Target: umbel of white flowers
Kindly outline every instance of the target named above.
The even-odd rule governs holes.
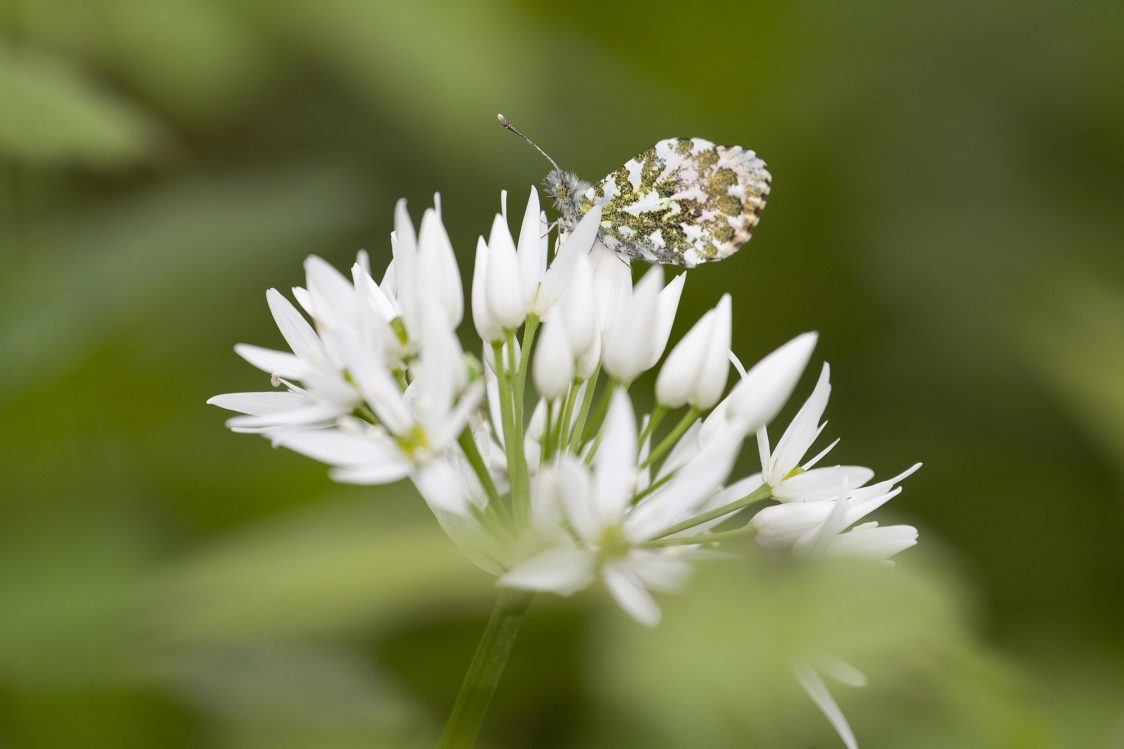
[[[661,614],[652,592],[672,592],[684,585],[694,561],[732,537],[751,535],[767,547],[788,547],[800,555],[861,555],[884,560],[916,543],[916,529],[860,521],[902,491],[897,485],[919,466],[876,484],[868,467],[818,465],[836,443],[807,458],[822,429],[831,384],[826,362],[810,396],[773,447],[766,428],[791,395],[814,350],[816,333],[802,333],[744,372],[731,350],[733,300],[726,294],[665,354],[686,274],[665,282],[663,268],[654,265],[634,285],[629,265],[596,242],[600,216],[596,207],[549,253],[549,226],[533,188],[515,238],[504,207],[476,248],[470,304],[479,357],[464,351],[456,334],[465,312],[460,271],[436,201],[415,229],[402,200],[396,205],[391,261],[377,282],[364,252],[345,277],[317,256],[305,261],[307,286],[291,290],[296,306],[274,288],[267,292],[267,302],[290,352],[239,344],[237,353],[270,376],[274,390],[216,396],[208,402],[241,413],[227,422],[233,431],[262,433],[275,443],[329,464],[337,481],[376,485],[409,478],[445,530],[475,563],[497,577],[499,586],[568,595],[601,581],[620,606],[639,622],[654,626]],[[854,739],[817,673],[842,671],[800,665],[797,675],[849,746]],[[630,384],[661,361],[652,413],[638,416],[629,395]],[[750,438],[756,440],[762,470],[746,477],[730,476],[739,453]],[[666,415],[682,412],[672,425],[663,425]],[[738,369],[728,389],[731,361]]]

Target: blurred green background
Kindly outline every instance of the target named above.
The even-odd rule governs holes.
[[[481,742],[491,747],[837,747],[838,739],[787,675],[785,658],[810,647],[845,657],[872,677],[866,690],[834,689],[865,747],[1124,747],[1124,46],[1121,2],[789,2],[599,3],[198,0],[2,0],[0,25],[0,747],[421,747],[433,745],[491,604],[491,580],[460,558],[410,489],[332,486],[322,466],[222,428],[224,414],[203,404],[214,393],[265,388],[266,379],[230,351],[236,341],[281,345],[264,303],[264,289],[301,283],[301,258],[315,252],[344,267],[365,247],[379,268],[388,258],[393,200],[408,197],[416,217],[438,189],[459,256],[466,261],[507,187],[520,199],[547,165],[494,122],[501,110],[565,166],[595,180],[661,137],[694,136],[756,148],[774,172],[774,190],[755,240],[731,260],[690,273],[676,330],[681,331],[727,289],[735,294],[735,349],[749,362],[802,330],[817,329],[835,381],[829,431],[844,438],[834,456],[891,474],[920,459],[927,464],[881,517],[919,525],[922,543],[890,569],[796,567],[770,555],[705,568],[687,594],[667,600],[665,624],[650,632],[630,622],[599,592],[540,602],[530,615]]]

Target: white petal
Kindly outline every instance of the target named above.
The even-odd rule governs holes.
[[[803,535],[819,527],[827,518],[831,512],[835,503],[829,502],[809,502],[807,503],[790,503],[766,507],[755,514],[750,523],[757,530],[756,541],[766,548],[789,548]]]
[[[604,334],[623,305],[629,298],[632,292],[632,277],[627,258],[607,249],[601,242],[596,242],[590,256],[593,273],[593,287],[596,300],[600,332]]]
[[[811,502],[839,498],[850,490],[865,484],[874,476],[874,472],[868,468],[859,466],[833,466],[835,467],[816,468],[785,479],[774,487],[773,494],[774,498],[787,502],[794,501]]]
[[[699,374],[700,365],[705,359],[715,313],[713,309],[703,315],[671,351],[661,368],[656,383],[656,394],[658,402],[668,408],[677,408],[686,404],[692,393]]]
[[[504,587],[511,587],[528,590],[545,591],[567,596],[588,586],[593,579],[594,557],[590,551],[573,547],[556,547],[547,550],[520,564],[500,578],[497,584]]]
[[[908,525],[880,526],[872,523],[858,526],[831,539],[826,552],[831,555],[843,555],[860,556],[880,560],[888,559],[900,552],[917,544],[918,532],[916,528]]]
[[[540,208],[538,191],[532,186],[519,234],[517,253],[525,299],[533,300],[545,272],[546,262],[545,248],[542,239],[542,229],[540,221]]]
[[[683,558],[673,558],[664,551],[644,550],[633,549],[624,563],[630,573],[648,589],[666,593],[675,593],[683,589],[692,571],[691,565]]]
[[[816,659],[815,668],[839,682],[851,687],[859,688],[867,686],[867,678],[863,672],[846,662],[836,657],[825,657]]]
[[[792,421],[778,442],[772,454],[769,466],[763,466],[768,482],[774,484],[784,479],[795,468],[800,465],[801,460],[818,435],[820,421],[826,408],[831,389],[829,365],[825,362],[819,379],[812,393]]]
[[[433,450],[440,450],[453,442],[467,426],[470,418],[477,408],[484,395],[485,385],[478,381],[468,387],[461,395],[454,408],[444,419],[440,424],[426,425],[426,430]]]
[[[550,320],[545,323],[534,354],[532,373],[535,387],[543,397],[552,400],[560,398],[567,392],[574,378],[574,358],[566,331],[565,320],[561,315],[562,309],[555,309]]]
[[[593,288],[592,268],[588,256],[580,255],[571,260],[570,284],[559,301],[561,311],[564,316],[571,349],[576,359],[589,351],[599,340],[600,335],[597,316],[597,305]]]
[[[663,280],[662,268],[656,264],[645,274],[623,306],[614,317],[606,333],[602,361],[606,372],[619,382],[630,383],[648,367],[657,334],[658,318],[658,299]]]
[[[473,323],[478,334],[486,343],[503,339],[503,329],[494,319],[487,303],[487,270],[489,254],[489,248],[481,236],[478,240],[473,274],[471,296]]]
[[[464,516],[469,514],[469,497],[468,488],[455,470],[448,462],[441,460],[432,460],[417,470],[412,477],[414,484],[427,503],[435,512],[442,511]]]
[[[269,391],[265,392],[233,393],[214,396],[207,400],[207,404],[249,415],[264,415],[292,410],[310,404],[310,398],[304,393],[281,391]]]
[[[397,434],[407,431],[413,424],[413,419],[403,400],[403,392],[373,351],[356,338],[353,332],[346,332],[339,335],[341,355],[346,363],[347,369],[367,404],[372,408],[379,420],[386,428]]]
[[[456,390],[464,378],[463,353],[454,333],[447,326],[447,320],[437,309],[425,308],[422,313],[422,328],[420,337],[421,353],[416,368],[417,377],[411,387],[416,388],[416,399],[413,404],[418,421],[427,425],[439,424],[445,418],[451,408]]]
[[[255,367],[271,375],[291,379],[300,380],[310,369],[308,364],[293,354],[263,348],[249,344],[236,344],[235,349],[236,353]]]
[[[747,432],[755,431],[772,420],[788,400],[810,358],[817,341],[817,333],[804,333],[767,355],[746,373],[732,392],[729,399],[729,417],[738,421]]]
[[[304,359],[315,359],[323,356],[321,342],[312,327],[290,302],[275,289],[268,289],[267,294],[267,302],[280,331],[295,355]]]
[[[352,466],[396,460],[398,452],[386,438],[378,439],[372,435],[358,434],[334,429],[285,433],[272,436],[275,443],[325,463],[337,466]]]
[[[584,215],[575,228],[565,239],[558,253],[559,257],[566,253],[588,255],[600,230],[601,206],[594,206]]]
[[[658,298],[657,323],[656,331],[653,337],[651,355],[644,368],[646,370],[654,366],[662,356],[665,350],[676,315],[687,273],[680,273],[661,291]]]
[[[543,501],[555,504],[569,521],[575,533],[581,538],[591,541],[601,531],[601,525],[593,490],[592,480],[588,470],[582,462],[570,455],[562,455],[556,465],[543,471],[541,488],[544,493]]]
[[[607,414],[603,439],[594,460],[595,470],[595,490],[602,520],[610,521],[622,515],[631,497],[636,476],[637,435],[635,419],[630,400],[625,392],[619,389],[614,392]]]
[[[898,484],[910,476],[922,467],[922,463],[916,463],[901,473],[889,479],[867,486],[852,491],[851,496],[854,503],[860,505],[878,498],[892,490]]]
[[[311,256],[304,261],[307,283],[314,318],[320,330],[337,330],[341,328],[354,325],[357,314],[356,294],[350,281],[331,265],[317,256]]]
[[[803,664],[793,666],[794,675],[812,700],[816,704],[840,737],[847,749],[857,749],[858,745],[852,730],[838,705],[828,690],[822,679],[812,666]]]
[[[380,463],[375,463],[358,466],[333,469],[330,474],[333,480],[338,482],[365,485],[381,485],[395,482],[408,476],[413,466],[404,457],[399,459]]]
[[[731,296],[724,293],[715,309],[703,358],[698,367],[698,373],[691,390],[690,403],[701,410],[707,410],[719,401],[725,389],[730,364],[729,358],[732,330]]]
[[[714,494],[728,476],[740,448],[740,444],[715,442],[709,445],[679,470],[666,486],[645,499],[628,518],[627,526],[634,541],[645,540],[657,535],[664,529],[688,517],[698,510],[699,506]]]
[[[444,312],[445,323],[453,329],[461,322],[463,315],[463,292],[459,270],[453,248],[441,219],[435,210],[429,209],[423,215],[418,242],[417,270],[415,274],[416,294],[430,303],[436,303]]]
[[[405,199],[399,199],[395,209],[395,229],[392,235],[392,247],[395,270],[395,285],[398,305],[403,321],[411,335],[415,335],[420,325],[419,313],[426,302],[419,288],[425,279],[418,279],[418,256],[417,238]]]
[[[316,425],[326,425],[349,412],[349,409],[341,409],[335,406],[314,404],[286,411],[257,415],[233,417],[225,423],[232,431],[252,433],[295,427],[301,428]]]
[[[494,220],[488,243],[489,250],[486,273],[486,304],[496,324],[505,329],[515,329],[521,325],[529,308],[529,301],[524,294],[515,247],[504,217],[497,215]]]
[[[603,574],[606,585],[613,597],[622,608],[637,621],[648,626],[655,626],[659,622],[661,615],[660,609],[648,591],[641,582],[628,572],[616,565],[609,565],[604,568]]]

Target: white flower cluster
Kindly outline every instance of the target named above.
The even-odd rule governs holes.
[[[269,306],[291,353],[240,344],[235,351],[272,377],[275,391],[218,395],[208,402],[242,413],[227,423],[235,431],[263,433],[279,444],[334,466],[335,480],[376,485],[409,477],[454,538],[505,586],[570,594],[601,578],[622,607],[640,621],[652,625],[660,616],[649,590],[674,590],[685,579],[691,557],[736,533],[755,534],[760,543],[801,553],[858,554],[885,559],[917,542],[914,527],[855,523],[899,493],[898,483],[918,467],[873,485],[873,470],[857,466],[815,467],[836,443],[804,460],[820,433],[831,386],[826,363],[813,392],[772,449],[765,426],[785,404],[813,352],[816,334],[801,334],[744,373],[730,351],[732,304],[728,293],[668,353],[655,382],[656,409],[639,421],[627,393],[630,383],[663,359],[686,274],[665,283],[661,266],[653,266],[634,286],[629,265],[595,241],[600,214],[594,208],[560,245],[548,265],[548,222],[532,189],[516,240],[503,211],[477,246],[471,300],[473,323],[483,343],[483,365],[462,350],[456,332],[465,312],[460,271],[437,205],[426,211],[416,232],[402,200],[396,208],[392,261],[377,283],[362,253],[346,278],[317,256],[306,260],[307,287],[292,289],[299,308],[273,288],[266,293]],[[731,482],[735,459],[749,436],[757,438],[762,471]],[[742,510],[765,500],[775,500],[734,529],[713,530]],[[677,425],[652,446],[665,414],[686,407]],[[726,393],[731,360],[739,369],[737,383]],[[538,397],[525,392],[529,373]]]
[[[688,576],[690,562],[729,538],[750,535],[767,547],[791,547],[797,554],[856,554],[885,559],[916,543],[916,529],[857,522],[901,492],[898,483],[918,467],[872,485],[873,471],[859,466],[816,467],[835,444],[805,459],[826,424],[821,423],[831,389],[825,363],[816,387],[773,448],[765,428],[786,403],[813,352],[816,334],[799,335],[744,372],[731,352],[732,302],[728,293],[664,356],[685,279],[682,273],[666,284],[662,267],[653,266],[634,285],[629,264],[596,242],[600,216],[594,207],[549,256],[547,219],[532,188],[516,239],[504,209],[477,244],[470,300],[472,321],[481,343],[481,359],[463,351],[456,332],[465,314],[461,276],[436,200],[416,231],[402,200],[396,207],[392,262],[377,282],[362,252],[347,278],[316,256],[306,260],[307,287],[292,289],[297,307],[276,290],[267,291],[268,304],[291,353],[239,345],[236,352],[272,377],[274,391],[219,395],[208,402],[243,414],[228,420],[231,430],[263,433],[276,443],[331,465],[335,480],[372,485],[410,478],[450,536],[503,586],[568,595],[600,579],[619,604],[640,623],[655,624],[661,615],[651,591],[675,591]],[[630,384],[661,361],[652,412],[639,418],[628,395]],[[757,439],[762,471],[731,480],[736,458],[750,437]],[[731,361],[737,368],[736,383],[727,390]],[[682,411],[674,425],[664,425],[665,416]]]

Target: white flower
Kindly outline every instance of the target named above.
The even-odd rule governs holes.
[[[536,496],[537,517],[564,517],[570,532],[557,535],[553,544],[501,577],[500,585],[566,594],[579,590],[600,576],[619,605],[642,624],[655,625],[661,614],[649,591],[673,592],[679,589],[689,573],[685,547],[661,548],[646,545],[689,515],[716,490],[733,464],[734,449],[707,452],[685,467],[665,487],[636,502],[639,475],[635,417],[626,394],[617,391],[609,408],[603,440],[591,473],[578,459],[567,456],[541,473]]]
[[[767,432],[763,426],[758,431],[758,442],[764,482],[771,487],[773,497],[781,501],[812,501],[840,497],[846,489],[860,487],[873,478],[874,472],[862,466],[838,466],[812,469],[839,441],[834,442],[814,457],[801,464],[805,455],[825,427],[820,421],[827,404],[831,388],[829,380],[830,367],[825,363],[814,391],[799,411],[776,445],[775,450],[770,450]]]
[[[487,280],[488,276],[487,272],[489,255],[489,248],[482,236],[477,241],[471,298],[474,325],[479,336],[486,343],[502,340],[504,335],[503,328],[494,318],[488,304]]]
[[[574,356],[569,343],[564,319],[557,310],[552,316],[550,320],[544,324],[533,361],[533,375],[536,388],[543,397],[549,400],[560,398],[567,392],[574,377]]]
[[[486,295],[485,303],[493,321],[503,329],[515,329],[522,325],[528,311],[530,300],[526,295],[515,246],[504,216],[496,214],[488,242],[488,253],[485,282]]]
[[[850,491],[841,497],[818,501],[800,502],[786,502],[760,510],[750,522],[757,530],[757,540],[766,547],[794,547],[800,550],[812,547],[819,535],[833,536],[841,530],[854,524],[898,495],[902,491],[898,484],[921,467],[919,462],[896,476],[882,482]],[[855,541],[844,541],[835,551],[839,551]],[[885,538],[887,534],[879,533],[878,538]]]
[[[232,418],[226,423],[232,430],[243,432],[261,432],[280,427],[312,427],[328,423],[351,412],[361,399],[359,393],[346,381],[338,359],[296,308],[274,288],[267,291],[267,302],[280,331],[293,353],[270,350],[242,343],[235,347],[236,352],[254,366],[268,373],[276,384],[284,384],[288,390],[263,392],[226,394],[212,397],[207,403],[247,415]],[[311,260],[310,267],[317,267]]]
[[[661,266],[653,266],[642,278],[636,286],[625,294],[625,298],[613,315],[605,335],[602,361],[606,372],[619,382],[629,384],[658,361],[666,346],[677,308],[685,274],[679,275],[663,288],[663,274]]]
[[[812,354],[818,338],[817,333],[803,333],[769,354],[743,375],[728,397],[728,417],[739,423],[746,432],[753,432],[772,421],[791,395]]]
[[[557,308],[564,321],[570,348],[576,358],[586,357],[593,349],[600,353],[600,331],[598,326],[597,305],[594,294],[592,268],[588,257],[583,253],[577,253],[570,262],[570,270],[569,285],[559,300]]]
[[[453,542],[503,586],[570,595],[600,580],[627,614],[649,626],[661,618],[654,594],[679,590],[693,563],[732,536],[754,534],[760,544],[824,559],[846,554],[884,560],[917,542],[917,530],[908,525],[882,526],[865,519],[901,491],[899,484],[918,467],[870,486],[873,472],[861,466],[815,467],[835,443],[808,460],[805,456],[821,434],[830,388],[827,364],[811,394],[772,450],[766,428],[792,394],[817,342],[815,333],[799,335],[743,373],[732,353],[732,298],[725,294],[670,351],[655,380],[656,410],[638,420],[626,389],[664,356],[686,274],[664,285],[664,270],[651,267],[634,287],[629,263],[597,241],[601,209],[591,208],[568,235],[559,237],[549,265],[549,223],[532,188],[515,241],[508,226],[505,192],[486,239],[477,240],[470,304],[481,360],[465,355],[455,331],[465,314],[460,270],[441,216],[438,195],[415,231],[403,200],[394,208],[393,259],[376,283],[366,253],[360,253],[348,278],[315,256],[305,261],[306,287],[292,290],[301,311],[274,289],[266,293],[270,309],[290,352],[239,344],[235,350],[284,390],[218,395],[208,402],[242,413],[227,422],[232,430],[264,433],[271,441],[331,465],[336,480],[376,485],[408,478]],[[854,681],[855,670],[839,662],[822,660],[797,668],[797,675],[848,745],[854,737],[818,674]],[[762,472],[731,482],[730,473],[748,435],[756,433]],[[668,410],[691,406],[674,427],[659,423]],[[742,510],[768,498],[776,501],[744,521]],[[732,358],[742,376],[727,393],[727,378]]]
[[[700,410],[710,409],[721,398],[728,374],[732,325],[730,294],[725,294],[715,308],[707,312],[672,350],[660,371],[656,384],[657,402],[666,407],[675,409],[687,403]]]
[[[762,545],[825,558],[846,554],[885,560],[917,542],[917,530],[908,525],[882,526],[865,519],[901,491],[899,484],[918,467],[868,487],[874,472],[860,466],[815,467],[833,445],[807,460],[806,455],[819,437],[830,390],[828,366],[773,450],[765,428],[789,398],[817,343],[814,332],[798,336],[757,363],[728,390],[733,299],[725,294],[670,351],[655,380],[656,411],[638,420],[626,389],[664,356],[686,274],[665,283],[663,268],[650,268],[634,287],[629,263],[597,241],[601,209],[594,207],[562,238],[549,264],[549,225],[532,188],[515,241],[508,226],[506,205],[476,246],[470,304],[482,362],[464,354],[455,331],[465,314],[460,270],[436,200],[415,231],[403,200],[395,206],[391,262],[376,283],[366,253],[360,253],[348,278],[317,257],[306,260],[306,287],[292,290],[300,309],[274,289],[266,293],[270,309],[290,352],[240,345],[235,350],[284,390],[216,396],[209,402],[242,413],[227,422],[233,430],[261,432],[276,443],[329,464],[338,480],[373,485],[409,478],[446,532],[473,562],[498,577],[499,585],[569,595],[600,581],[629,615],[650,626],[661,618],[654,593],[676,591],[688,577],[692,563],[732,535],[753,534]],[[797,674],[847,742],[854,740],[818,673],[847,672],[818,661]],[[731,482],[730,473],[748,435],[756,433],[762,472]],[[668,410],[691,406],[675,426],[658,423]],[[740,511],[767,498],[776,501],[744,521]]]
[[[423,216],[418,241],[417,261],[413,292],[420,298],[438,305],[445,314],[445,322],[451,330],[457,327],[462,320],[464,303],[461,278],[453,248],[440,218],[434,209],[428,209]]]
[[[728,396],[717,405],[703,423],[699,439],[704,443],[714,439],[743,439],[746,434],[754,432],[772,420],[787,401],[809,360],[817,338],[816,333],[805,333],[788,342],[762,359],[746,373],[732,353],[731,357],[742,376]]]
[[[517,254],[524,297],[528,300],[533,309],[537,294],[547,268],[548,240],[548,224],[540,209],[537,189],[532,187],[520,230],[517,248]]]

